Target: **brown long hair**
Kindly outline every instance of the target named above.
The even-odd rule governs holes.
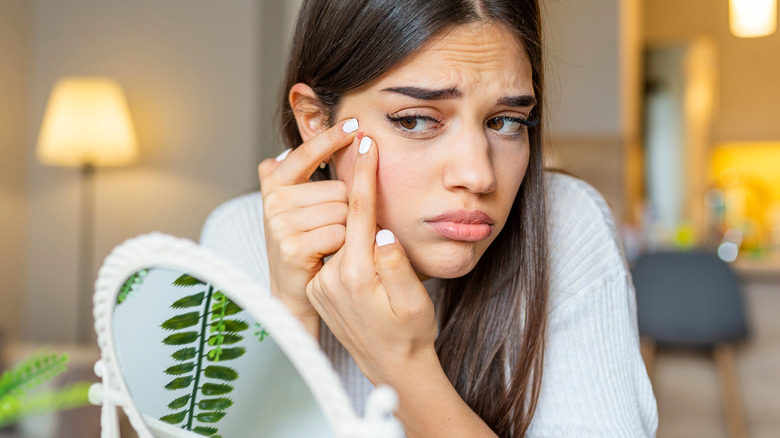
[[[530,159],[526,173],[504,227],[471,272],[460,278],[443,280],[438,308],[440,329],[435,346],[443,369],[465,402],[500,436],[522,436],[528,428],[537,403],[541,382],[547,316],[548,270],[546,232],[546,210],[542,155],[543,121],[529,130]],[[416,52],[432,37],[456,26],[479,21],[496,21],[514,32],[529,56],[537,105],[533,114],[541,118],[543,114],[543,71],[540,14],[538,0],[305,0],[300,11],[288,62],[281,102],[281,128],[288,147],[295,147],[303,143],[286,93],[295,83],[302,82],[312,87],[332,125],[343,94],[374,80]],[[317,179],[326,178],[324,172],[318,171]]]

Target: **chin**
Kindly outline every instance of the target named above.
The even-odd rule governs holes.
[[[431,278],[436,278],[449,279],[461,277],[469,273],[476,265],[479,259],[477,255],[472,253],[466,254],[457,254],[457,252],[451,251],[446,254],[438,255],[425,255],[418,260],[414,257],[410,257],[410,261],[416,273]]]

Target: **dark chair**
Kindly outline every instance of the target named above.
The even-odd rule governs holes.
[[[636,291],[639,329],[642,339],[642,353],[650,376],[657,346],[672,347],[704,348],[712,350],[719,370],[726,417],[730,438],[746,437],[744,418],[736,373],[733,344],[747,338],[748,324],[739,281],[732,268],[713,254],[702,252],[661,252],[642,255],[631,270]]]

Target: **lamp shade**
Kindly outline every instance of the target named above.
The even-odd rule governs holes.
[[[776,31],[777,23],[777,0],[730,0],[730,27],[732,34],[738,37],[748,38],[759,37],[769,35]]]
[[[138,147],[127,105],[121,86],[115,80],[99,77],[70,77],[61,79],[55,84],[46,108],[37,145],[37,157],[43,164],[63,166],[118,166],[132,163],[138,156]]]

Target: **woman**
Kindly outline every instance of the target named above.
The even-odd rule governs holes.
[[[229,257],[272,289],[319,342],[332,360],[358,410],[374,384],[386,383],[398,390],[400,401],[398,415],[409,437],[552,436],[653,436],[657,422],[654,398],[639,353],[633,292],[611,219],[602,199],[587,185],[563,175],[544,176],[542,161],[543,72],[539,6],[536,0],[310,0],[302,5],[287,69],[281,124],[289,149],[258,167],[262,192],[234,200],[214,212],[204,229],[203,244]]]

